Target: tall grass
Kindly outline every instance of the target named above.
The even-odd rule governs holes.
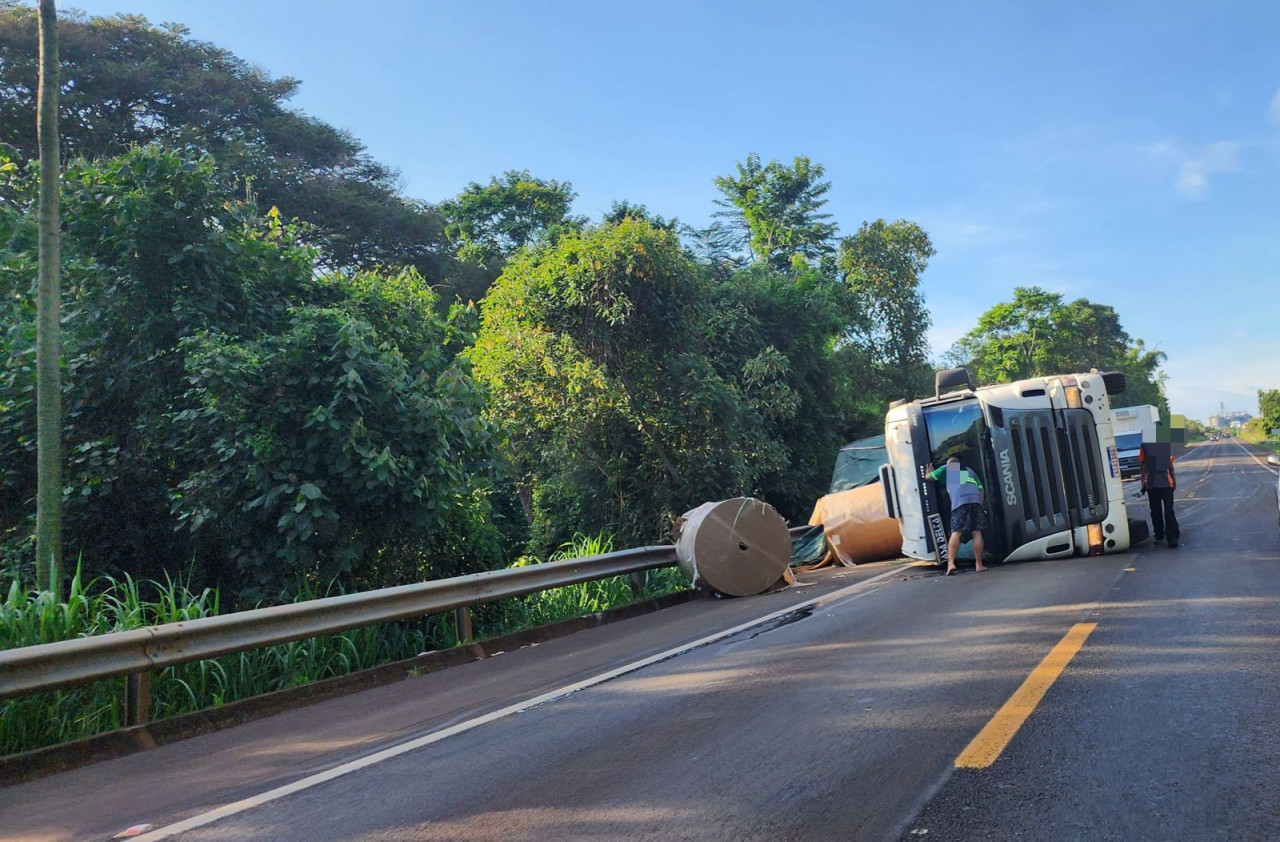
[[[370,627],[165,668],[153,674],[151,686],[151,718],[160,719],[371,667],[449,645],[454,637],[446,618],[440,616]],[[218,615],[218,593],[210,588],[195,593],[181,582],[141,583],[127,576],[122,579],[105,577],[86,586],[77,571],[66,602],[58,603],[49,592],[24,593],[15,581],[0,608],[0,649],[14,648]],[[43,692],[0,702],[0,755],[50,745],[122,727],[124,678],[115,678],[61,690]],[[298,602],[323,595],[303,586],[295,597]]]
[[[483,612],[477,626],[488,636],[551,623],[626,605],[639,600],[653,598],[688,588],[687,580],[674,567],[643,573],[643,587],[638,595],[633,589],[628,576],[621,576],[581,583],[561,588],[539,592],[495,605],[496,611]],[[553,561],[601,555],[614,551],[613,538],[602,533],[595,535],[577,534],[551,555],[548,561]],[[523,566],[538,563],[536,559],[521,558],[512,566]]]
[[[151,677],[151,717],[161,719],[364,669],[453,645],[458,640],[451,614],[375,626],[164,668]],[[0,649],[16,648],[217,615],[221,607],[216,589],[191,590],[184,582],[168,579],[163,583],[106,577],[84,584],[78,569],[65,602],[57,602],[49,592],[24,592],[15,580],[0,607]],[[123,677],[0,701],[0,756],[28,750],[119,728],[123,723]],[[485,638],[600,611],[687,588],[687,583],[675,568],[645,573],[643,590],[636,594],[626,576],[584,583],[474,608],[476,637]],[[579,536],[556,551],[551,560],[598,555],[613,551],[613,540],[603,535]],[[330,595],[302,582],[292,599],[302,601]],[[535,559],[521,559],[516,566],[538,563]]]

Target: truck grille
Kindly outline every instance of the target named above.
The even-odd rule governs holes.
[[[1073,527],[1102,521],[1107,513],[1106,490],[1096,432],[1092,417],[1086,410],[1066,410],[1057,416],[1049,410],[1006,411],[1000,414],[1005,428],[994,430],[998,453],[1011,453],[1011,477],[1005,479],[1005,465],[998,464],[1002,492],[1007,504],[1004,508],[1012,547],[1027,541]],[[1011,482],[1015,487],[1016,501],[1009,501]]]
[[[1076,409],[1063,411],[1063,436],[1066,445],[1065,450],[1064,479],[1073,521],[1078,525],[1099,522],[1104,519],[1107,513],[1105,478],[1102,474],[1102,459],[1092,416],[1087,410]]]
[[[1068,526],[1061,476],[1063,472],[1053,443],[1056,436],[1049,413],[1020,413],[1010,419],[1009,431],[1023,511],[1024,528],[1026,537],[1061,531]]]

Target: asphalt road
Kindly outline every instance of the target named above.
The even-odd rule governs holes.
[[[811,585],[760,598],[695,602],[401,684],[0,791],[0,835],[7,839],[108,838],[135,823],[162,828],[224,808],[225,817],[170,837],[189,840],[510,839],[1280,839],[1280,554],[1274,474],[1232,441],[1194,447],[1179,463],[1178,511],[1184,534],[1178,550],[1146,544],[1119,556],[1009,565],[948,578],[928,568],[886,564],[815,578]],[[1012,715],[1026,719],[996,740],[995,761],[985,768],[956,768],[971,744],[991,746],[989,722]],[[1047,658],[1069,633],[1089,632],[1073,658]],[[1042,697],[1018,706],[1005,702],[1039,680]],[[705,637],[771,614],[773,619],[709,641]]]

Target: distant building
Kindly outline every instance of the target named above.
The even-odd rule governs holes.
[[[1254,417],[1250,413],[1242,411],[1229,412],[1223,410],[1208,417],[1207,424],[1210,428],[1222,430],[1230,428],[1237,429],[1241,427]]]

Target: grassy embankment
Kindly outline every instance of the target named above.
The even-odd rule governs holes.
[[[1262,428],[1260,423],[1256,424],[1252,422],[1243,426],[1237,435],[1240,440],[1263,447],[1273,452],[1280,453],[1280,439],[1271,439]]]

